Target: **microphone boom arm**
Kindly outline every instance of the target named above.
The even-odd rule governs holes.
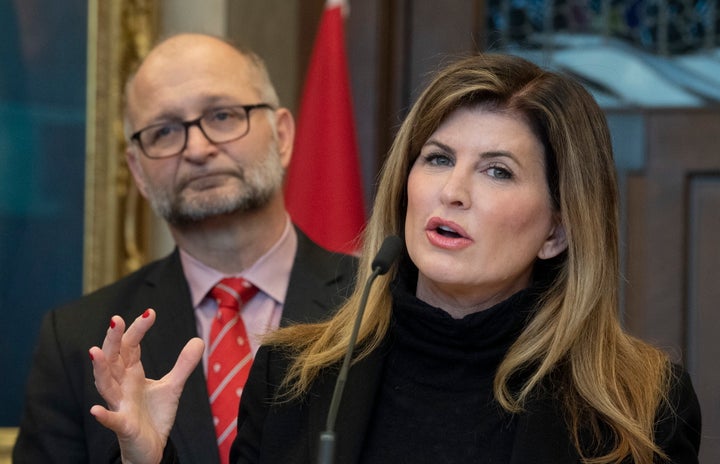
[[[334,429],[340,402],[348,374],[351,361],[367,301],[372,284],[377,277],[382,273],[382,269],[378,266],[373,271],[365,286],[361,299],[355,322],[349,343],[349,348],[346,353],[338,375],[333,394],[326,422],[326,430],[320,436],[320,444],[318,458],[318,464],[330,464],[333,462],[335,439]]]
[[[335,438],[334,430],[339,406],[349,370],[363,316],[372,284],[378,276],[387,273],[391,264],[398,258],[403,246],[403,241],[397,236],[387,236],[371,265],[373,270],[365,285],[346,353],[338,375],[330,405],[326,425],[326,430],[320,434],[318,457],[317,464],[332,464],[334,460]]]
[[[360,327],[364,313],[372,283],[376,277],[380,275],[380,268],[376,267],[367,282],[361,300],[353,329],[349,343],[350,349],[346,352],[342,366],[339,373],[338,379],[336,383],[327,419],[326,426],[326,430],[334,430],[337,413],[349,370],[351,360],[354,350],[359,332]]]

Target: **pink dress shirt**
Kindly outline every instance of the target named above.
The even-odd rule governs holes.
[[[238,275],[229,276],[207,266],[180,249],[180,256],[184,273],[188,282],[195,314],[198,334],[205,342],[207,347],[212,322],[217,310],[216,300],[207,297],[208,292],[217,282],[226,277],[243,277],[258,287],[259,291],[241,310],[241,316],[246,327],[254,355],[260,345],[260,337],[265,334],[279,327],[290,275],[297,248],[297,236],[288,216],[285,229],[281,237],[266,254],[262,256],[251,266]],[[207,349],[203,355],[203,367],[207,370]]]

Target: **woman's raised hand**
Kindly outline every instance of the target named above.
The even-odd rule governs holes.
[[[92,347],[89,351],[92,362],[96,387],[108,406],[94,405],[89,412],[104,426],[114,431],[118,437],[123,463],[130,464],[154,464],[160,462],[175,418],[179,401],[185,382],[202,358],[205,343],[199,338],[192,338],[182,350],[172,370],[159,380],[146,379],[142,363],[140,342],[155,321],[156,312],[149,308],[125,330],[125,322],[120,316],[113,316],[102,347]]]

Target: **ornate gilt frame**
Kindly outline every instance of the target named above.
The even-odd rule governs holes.
[[[84,236],[83,291],[87,292],[113,281],[144,263],[147,247],[147,225],[149,214],[147,205],[141,201],[124,161],[125,143],[123,133],[122,106],[123,85],[136,63],[150,48],[158,32],[159,0],[125,0],[121,2],[110,2],[99,0],[88,0],[88,51],[85,214]]]

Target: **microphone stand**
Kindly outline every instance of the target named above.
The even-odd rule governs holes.
[[[334,460],[335,440],[335,423],[340,402],[349,371],[351,359],[353,354],[372,283],[378,276],[387,272],[390,266],[399,254],[402,247],[402,240],[396,236],[390,236],[386,239],[372,264],[373,270],[365,285],[348,347],[335,386],[328,413],[325,431],[320,434],[318,457],[317,464],[332,464]]]

